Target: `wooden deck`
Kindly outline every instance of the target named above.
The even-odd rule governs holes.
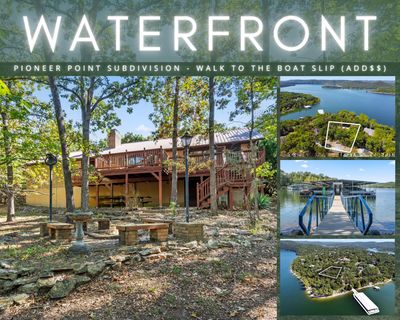
[[[324,218],[319,225],[314,234],[317,235],[329,235],[340,236],[357,235],[361,235],[361,232],[354,226],[343,205],[340,196],[335,196],[334,198],[332,207]]]

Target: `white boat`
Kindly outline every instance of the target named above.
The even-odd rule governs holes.
[[[324,110],[322,109],[318,109],[317,113],[318,111],[318,115],[319,114],[323,115],[324,114]]]
[[[373,289],[378,290],[380,290],[380,287],[377,286],[373,286]]]
[[[380,312],[379,308],[367,297],[364,293],[356,291],[355,289],[352,289],[354,298],[368,315],[376,314]]]
[[[309,105],[304,106],[305,109],[309,109],[313,106]]]

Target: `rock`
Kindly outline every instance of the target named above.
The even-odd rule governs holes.
[[[58,265],[51,267],[51,269],[50,270],[54,272],[66,272],[74,270],[74,269],[72,265]]]
[[[211,249],[215,249],[218,248],[219,244],[217,240],[209,239],[207,243],[207,247]]]
[[[226,292],[225,291],[218,287],[215,287],[214,289],[217,295],[222,295]]]
[[[8,262],[4,261],[0,261],[0,268],[7,269],[11,269],[11,266]]]
[[[185,243],[185,246],[191,249],[194,249],[198,247],[198,242],[195,240],[187,243]]]
[[[18,305],[21,305],[26,303],[29,298],[29,295],[25,293],[20,293],[22,294],[19,294],[11,296],[12,300]]]
[[[204,252],[208,250],[207,246],[205,244],[201,244],[195,249],[199,252]]]
[[[46,289],[50,288],[54,286],[56,282],[56,279],[53,277],[49,278],[42,278],[38,279],[36,283],[39,290],[40,289]]]
[[[57,281],[56,283],[51,289],[49,293],[49,297],[52,299],[58,299],[63,298],[70,294],[75,288],[77,282],[73,279],[66,279],[61,281]]]
[[[75,266],[74,271],[75,274],[82,274],[87,272],[88,268],[88,267],[87,263],[86,263],[79,265]]]
[[[113,270],[120,270],[118,269],[122,268],[122,262],[114,262],[114,265],[112,267]]]
[[[101,261],[96,263],[88,265],[88,267],[87,271],[88,275],[92,277],[96,276],[101,273],[104,269],[106,265],[104,261]]]
[[[243,235],[247,236],[251,235],[251,232],[247,230],[245,230],[239,229],[238,231],[237,229],[237,234],[239,235]]]
[[[113,260],[111,261],[120,262],[125,262],[131,259],[131,256],[129,255],[118,255],[114,256],[110,256],[109,259]]]
[[[50,278],[54,277],[54,273],[48,270],[46,270],[44,271],[39,274],[39,278]]]
[[[91,278],[87,276],[84,276],[78,275],[71,278],[75,281],[76,285],[76,286],[80,286],[79,285],[87,283],[91,281]]]
[[[135,261],[140,262],[144,261],[143,257],[139,254],[136,254],[132,256],[132,260]]]
[[[35,268],[31,267],[24,267],[26,268],[21,268],[17,270],[19,276],[27,276],[33,274],[35,272]]]
[[[19,278],[14,281],[14,285],[16,286],[25,285],[30,283],[34,283],[39,279],[36,277],[21,277],[23,278]]]
[[[13,305],[14,301],[11,297],[0,297],[0,310],[4,310],[12,305]]]
[[[152,254],[145,257],[146,260],[155,261],[164,260],[174,255],[171,253],[160,253],[158,254]]]
[[[0,269],[0,279],[7,280],[15,280],[18,276],[18,272],[16,270],[8,269]]]
[[[38,292],[38,286],[34,283],[30,283],[19,287],[18,290],[18,291],[22,293],[33,294]]]
[[[211,235],[214,237],[219,237],[220,235],[219,228],[215,228],[212,232]]]
[[[149,249],[147,249],[139,251],[139,254],[142,256],[147,256],[151,254],[151,253]]]
[[[110,266],[111,267],[115,266],[116,262],[112,260],[106,260],[105,262],[106,266]]]
[[[16,286],[13,281],[7,280],[9,281],[4,281],[2,284],[2,288],[1,292],[7,293],[8,292],[15,288]]]
[[[216,257],[208,257],[207,256],[206,261],[211,262],[220,262],[220,258]]]
[[[159,246],[148,249],[150,250],[150,254],[157,254],[162,252],[161,247],[157,247]]]

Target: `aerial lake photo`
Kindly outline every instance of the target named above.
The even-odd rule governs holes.
[[[385,240],[381,243],[363,242],[357,239],[348,240],[348,244],[336,239],[325,239],[321,241],[333,241],[329,243],[311,241],[307,242],[299,240],[293,241],[281,240],[280,261],[280,315],[353,315],[366,316],[366,312],[361,306],[353,295],[353,288],[358,294],[363,293],[375,306],[374,310],[368,311],[375,316],[395,314],[395,285],[392,276],[394,276],[394,240]],[[334,264],[340,271],[337,279],[331,279],[321,276],[320,270],[330,265]],[[385,267],[375,261],[373,254],[379,255],[380,259],[385,260]],[[364,280],[371,270],[375,270],[377,276]],[[309,274],[307,269],[316,269]],[[313,254],[316,249],[319,254]],[[319,289],[317,294],[315,284]],[[381,247],[388,245],[392,248]],[[378,247],[373,250],[368,249]],[[313,255],[318,257],[313,259]]]
[[[320,102],[314,105],[310,109],[306,109],[296,112],[294,112],[281,116],[280,121],[297,119],[303,117],[316,115],[320,109],[330,113],[336,113],[341,110],[348,110],[354,112],[358,115],[362,113],[382,124],[395,127],[395,96],[383,94],[373,93],[366,90],[354,89],[339,89],[325,88],[321,85],[300,84],[293,86],[280,88],[282,92],[295,92],[309,94],[320,98]]]
[[[395,157],[395,89],[393,77],[383,77],[383,80],[375,81],[356,81],[344,77],[340,80],[324,79],[298,79],[294,77],[290,80],[281,80],[281,90],[279,95],[280,125],[280,143],[281,157]]]

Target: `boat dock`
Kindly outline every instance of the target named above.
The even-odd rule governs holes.
[[[379,308],[375,305],[372,300],[368,298],[365,294],[354,289],[352,289],[354,298],[367,314],[368,315],[376,314],[380,312]]]
[[[354,225],[344,207],[340,196],[336,195],[333,200],[333,204],[328,213],[320,223],[316,229],[315,234],[320,235],[361,235],[361,232]]]

